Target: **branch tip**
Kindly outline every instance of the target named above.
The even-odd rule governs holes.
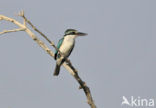
[[[23,10],[19,12],[18,15],[19,16],[24,17],[24,11]]]

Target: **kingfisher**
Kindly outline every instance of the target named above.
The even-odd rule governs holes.
[[[54,72],[55,73],[52,75],[57,76],[59,75],[59,73],[61,65],[65,62],[65,58],[68,58],[70,55],[75,45],[75,41],[76,37],[80,36],[84,36],[88,35],[86,33],[78,32],[77,30],[73,29],[67,29],[64,34],[63,38],[61,38],[58,42],[57,47],[58,51],[57,49],[55,52],[54,58],[56,61],[56,66]],[[59,54],[58,49],[61,53],[61,54]],[[61,56],[62,53],[63,57],[61,57]]]

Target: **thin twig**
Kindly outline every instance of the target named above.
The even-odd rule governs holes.
[[[2,30],[4,31],[0,32],[0,35],[6,33],[14,32],[23,31],[26,29],[24,28],[17,28],[19,29],[7,30]]]

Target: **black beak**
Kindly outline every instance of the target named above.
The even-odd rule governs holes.
[[[75,34],[79,35],[77,36],[86,36],[88,34],[86,33],[79,32]]]

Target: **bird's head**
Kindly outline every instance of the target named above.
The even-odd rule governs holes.
[[[77,36],[86,36],[87,34],[86,33],[78,32],[77,30],[73,29],[68,29],[65,31],[65,35],[64,36],[70,35]]]

